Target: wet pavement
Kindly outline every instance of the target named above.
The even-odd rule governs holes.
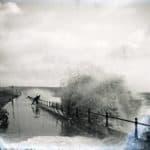
[[[48,112],[45,111],[33,105],[31,105],[31,101],[28,99],[26,99],[27,95],[26,96],[26,92],[22,92],[22,94],[19,98],[15,99],[14,100],[13,102],[9,102],[5,107],[6,110],[8,111],[9,115],[8,117],[9,119],[8,127],[6,129],[2,129],[0,132],[1,132],[1,136],[5,139],[9,140],[10,141],[18,141],[26,139],[31,137],[40,136],[56,136],[61,134],[62,130],[61,131],[62,122],[58,120]]]

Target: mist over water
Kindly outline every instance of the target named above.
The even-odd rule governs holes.
[[[57,149],[66,150],[85,150],[85,148],[91,150],[116,150],[121,149],[119,150],[124,150],[125,144],[126,144],[126,140],[121,140],[120,137],[113,137],[115,136],[106,137],[103,139],[99,139],[92,137],[80,136],[76,135],[72,137],[60,136],[53,136],[55,135],[49,136],[44,136],[44,133],[43,136],[36,136],[31,137],[24,141],[20,142],[15,142],[10,144],[6,142],[7,143],[0,142],[4,145],[6,145],[6,147],[16,148],[20,149],[31,148],[46,150],[50,148],[53,150],[59,150]],[[23,97],[29,95],[34,96],[38,94],[41,94],[41,96],[44,100],[49,99],[52,94],[48,89],[35,88],[31,89],[30,88],[26,90],[24,90],[23,95],[24,96],[19,100],[22,100],[18,103],[22,103],[21,101],[23,100],[24,102],[24,98]],[[134,125],[132,126],[125,126],[127,125],[123,126],[122,131],[124,130],[128,131],[129,135],[132,135],[133,137],[134,131]],[[148,110],[149,110],[148,106],[145,101],[142,106],[141,111],[138,115],[143,113],[144,114],[145,112],[145,115],[148,114]],[[142,121],[146,123],[147,122],[146,120],[148,119],[144,119],[142,120],[143,115],[141,115],[141,119],[139,118],[140,121],[143,122]],[[141,134],[147,129],[141,129],[139,128]],[[52,123],[54,127],[55,122],[51,122],[49,125],[50,128]],[[45,115],[43,116],[47,116],[50,120],[51,117],[47,115],[44,113]],[[118,127],[117,129],[121,130],[119,127],[117,121],[116,124]],[[28,112],[31,108],[29,106],[28,106],[25,107],[29,107],[27,110]],[[45,123],[45,132],[47,127]],[[145,105],[148,108],[146,109],[145,110]],[[31,102],[29,100],[29,105],[30,105]],[[58,131],[60,130],[56,129],[57,132],[60,132]],[[32,132],[30,131],[32,136],[33,130]],[[54,117],[52,121],[56,120],[54,119]],[[128,139],[128,134],[126,138]],[[40,126],[41,122],[40,124],[37,122]],[[25,101],[27,101],[26,98]],[[47,134],[49,134],[48,131]],[[144,109],[144,113],[143,111]],[[23,127],[22,130],[23,131]],[[22,133],[23,136],[23,132]],[[38,147],[37,145],[38,143]]]
[[[26,95],[33,97],[40,95],[40,99],[42,100],[54,102],[57,103],[55,102],[60,103],[61,103],[61,98],[59,97],[54,97],[55,93],[51,91],[51,90],[47,88],[48,89],[33,88],[32,90],[32,88],[28,90],[23,91],[27,94]]]
[[[92,75],[92,73],[86,74],[82,73],[84,74],[79,74],[78,76],[72,77],[68,80],[68,82],[62,91],[62,95],[61,96],[62,100],[62,104],[67,107],[68,103],[70,105],[71,109],[75,110],[78,106],[81,112],[86,112],[87,109],[90,108],[92,112],[98,112],[101,114],[105,114],[106,112],[110,113],[110,115],[126,119],[134,120],[135,117],[138,113],[140,108],[141,102],[141,100],[136,98],[132,93],[125,84],[125,80],[124,82],[123,79],[116,76],[106,75],[106,76],[102,78],[98,78],[98,74],[97,76]],[[124,122],[123,122],[116,120],[110,119],[110,125],[111,123],[114,128],[121,130],[125,132],[129,132],[128,131],[126,127],[129,125]],[[103,122],[104,117],[103,119],[102,117],[100,122]]]
[[[2,85],[50,86],[60,86],[62,80],[68,78],[68,72],[79,68],[85,73],[84,66],[88,67],[88,71],[96,75],[96,79],[90,76],[84,81],[84,76],[81,80],[77,80],[77,86],[72,87],[73,93],[72,97],[73,101],[78,100],[75,107],[80,106],[83,108],[90,105],[97,111],[104,113],[109,108],[111,108],[111,112],[121,116],[122,118],[134,120],[134,117],[139,116],[139,120],[148,123],[149,105],[145,100],[141,105],[139,101],[128,88],[117,78],[106,80],[107,75],[100,69],[104,69],[108,72],[123,76],[127,82],[129,87],[135,91],[150,91],[150,78],[147,77],[150,75],[149,67],[150,61],[149,42],[150,44],[149,19],[150,10],[148,5],[136,5],[135,0],[117,0],[113,1],[107,0],[103,1],[89,0],[88,1],[82,0],[80,6],[74,1],[70,1],[66,0],[65,2],[74,3],[78,5],[63,5],[61,1],[47,0],[43,6],[43,0],[39,0],[37,5],[37,1],[21,0],[12,0],[14,1],[0,3],[0,76]],[[28,115],[25,110],[21,106],[22,114],[18,114],[23,118],[25,116],[27,120],[26,123],[21,122],[23,128],[22,133],[27,130],[30,135],[34,132],[35,136],[23,142],[15,143],[8,146],[13,147],[27,147],[41,149],[55,149],[74,150],[79,149],[86,150],[122,150],[126,141],[121,141],[114,137],[110,137],[103,140],[93,138],[81,137],[65,137],[57,135],[61,128],[56,129],[56,136],[53,132],[55,132],[54,127],[55,123],[48,120],[46,125],[42,133],[48,136],[40,136],[40,132],[41,126],[45,123],[43,120],[38,122],[38,135],[35,130],[28,130]],[[61,103],[61,98],[54,98],[52,93],[49,90],[36,88],[37,89],[28,89],[20,101],[20,105],[25,102],[28,95],[33,97],[40,94],[42,100],[48,100]],[[119,122],[113,122],[113,127],[125,132],[133,134],[134,126]],[[69,95],[71,91],[70,86],[76,83],[71,81],[64,92],[64,97]],[[29,101],[26,109],[30,115],[32,112]],[[95,73],[94,66],[97,66],[102,74]],[[47,113],[43,113],[45,118],[50,118],[55,121],[55,118],[51,118]],[[51,131],[55,135],[49,136],[48,132],[51,124]],[[34,123],[39,121],[33,119],[34,112],[30,118]],[[146,129],[140,127],[140,136]],[[10,104],[6,106],[11,112]],[[15,130],[11,125],[10,131]],[[119,84],[114,85],[114,82],[119,82]],[[127,4],[135,4],[130,6]],[[139,3],[143,0],[138,0]],[[54,3],[57,5],[50,5]],[[23,113],[27,115],[22,116]]]

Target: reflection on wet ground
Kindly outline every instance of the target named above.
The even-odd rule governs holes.
[[[80,132],[82,131],[75,128],[77,127],[72,126],[65,121],[67,120],[63,120],[56,116],[54,116],[49,112],[42,109],[36,105],[31,105],[32,102],[28,99],[25,97],[27,97],[27,93],[26,92],[22,92],[22,94],[19,98],[15,99],[11,102],[10,102],[5,106],[5,110],[9,113],[8,118],[8,122],[7,127],[3,130],[0,131],[1,136],[6,140],[10,142],[25,140],[25,139],[37,136],[64,136],[83,135],[87,133],[85,132]]]
[[[18,98],[13,101],[8,103],[2,111],[0,111],[0,125],[1,131],[0,129],[0,134],[4,139],[5,140],[11,142],[15,142],[25,140],[28,138],[36,137],[37,136],[76,136],[74,135],[80,136],[78,135],[85,136],[90,135],[95,137],[100,135],[96,133],[91,134],[89,129],[89,131],[82,129],[84,125],[83,126],[79,128],[75,125],[73,125],[69,123],[65,120],[63,120],[58,117],[53,115],[49,112],[42,109],[37,105],[31,105],[32,102],[28,99],[25,98],[29,95],[28,94],[27,92],[22,92],[22,95]],[[149,101],[145,101],[145,103],[143,107],[145,111],[145,109],[149,109],[150,102]],[[122,138],[121,137],[118,132],[118,137]],[[129,142],[128,145],[130,144]]]
[[[11,141],[15,140],[22,140],[36,136],[59,136],[57,135],[65,136],[84,135],[89,135],[91,131],[89,130],[87,133],[87,129],[81,129],[85,126],[79,123],[80,127],[78,127],[75,125],[71,125],[67,122],[66,121],[61,119],[56,116],[54,116],[49,112],[43,110],[36,105],[31,105],[32,102],[29,99],[25,98],[29,95],[27,91],[22,91],[22,95],[18,98],[13,101],[8,103],[5,108],[8,111],[9,115],[9,123],[8,127],[5,131],[1,131],[1,136],[6,139],[10,139]],[[98,136],[97,133],[91,133],[95,135],[93,136]],[[100,134],[102,139],[102,134]],[[105,132],[103,128],[102,131],[104,131]]]
[[[31,105],[31,101],[25,98],[28,97],[23,93],[19,98],[14,100],[14,102],[11,102],[6,105],[5,108],[8,111],[9,115],[9,123],[8,127],[5,131],[1,131],[1,136],[7,139],[16,140],[21,140],[32,137],[37,136],[60,135],[61,131],[61,125],[59,125],[57,124],[57,120],[47,112],[44,111],[34,105]]]
[[[34,117],[37,118],[41,117],[40,116],[40,109],[38,105],[31,105],[32,110],[35,115]]]

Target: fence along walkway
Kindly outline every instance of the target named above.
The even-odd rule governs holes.
[[[94,115],[98,117],[100,116],[105,118],[105,126],[108,127],[109,127],[109,119],[119,120],[122,121],[134,124],[135,128],[134,136],[137,140],[138,138],[138,125],[147,126],[145,127],[150,127],[150,124],[146,124],[138,121],[138,117],[137,119],[136,117],[134,121],[130,120],[117,117],[109,115],[109,113],[107,112],[104,114],[103,114],[92,112],[90,108],[88,108],[87,113],[87,117],[88,117],[87,119],[89,124],[91,124],[91,119],[92,115]],[[43,108],[63,117],[67,119],[68,117],[68,120],[71,112],[71,110],[69,106],[67,109],[67,113],[65,112],[63,107],[62,104],[56,103],[49,101],[41,100],[40,98],[39,103],[39,105]],[[75,113],[75,117],[78,118],[79,118],[79,108],[76,108]],[[29,97],[27,97],[31,99],[33,98]]]

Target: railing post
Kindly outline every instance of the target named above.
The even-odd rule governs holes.
[[[52,109],[54,112],[54,103],[52,101]]]
[[[79,110],[77,106],[76,111],[76,118],[79,118]]]
[[[88,110],[88,123],[91,123],[91,111],[89,107]]]
[[[56,111],[58,108],[58,104],[56,102]]]
[[[67,116],[70,116],[70,105],[68,103],[67,112]]]
[[[63,106],[61,104],[61,110],[63,113]]]
[[[105,126],[108,127],[108,121],[109,115],[108,117],[108,112],[106,112],[106,122]]]
[[[135,135],[134,133],[135,139],[138,139],[138,118],[135,118]]]

